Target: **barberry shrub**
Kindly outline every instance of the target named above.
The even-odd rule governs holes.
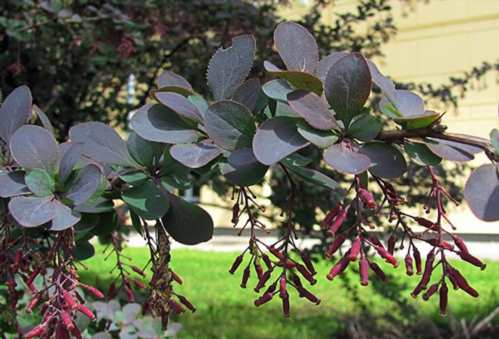
[[[246,79],[253,66],[256,43],[251,35],[234,37],[231,47],[218,49],[208,65],[207,81],[213,95],[212,103],[197,94],[186,79],[170,71],[161,74],[149,103],[134,111],[130,124],[131,130],[125,142],[113,128],[98,122],[87,122],[72,127],[67,142],[57,144],[49,119],[32,101],[30,90],[25,85],[16,89],[5,98],[0,111],[0,218],[0,278],[9,290],[9,306],[16,313],[19,283],[26,287],[31,299],[27,309],[41,314],[41,323],[27,332],[18,326],[19,334],[27,337],[82,337],[74,318],[80,313],[91,319],[95,318],[82,293],[95,299],[106,298],[104,293],[79,281],[77,262],[95,254],[90,240],[96,236],[110,240],[109,255],[115,255],[117,276],[106,293],[109,299],[121,292],[132,303],[138,288],[148,294],[142,311],[161,318],[163,327],[167,326],[169,314],[196,310],[189,300],[174,289],[183,279],[169,268],[171,239],[189,245],[209,241],[213,233],[213,220],[202,208],[181,198],[178,192],[204,184],[221,175],[234,192],[233,224],[249,231],[249,245],[235,260],[228,272],[234,274],[241,269],[241,287],[245,288],[252,273],[258,278],[254,289],[261,294],[254,302],[257,307],[279,297],[285,317],[290,314],[290,289],[316,305],[321,300],[308,289],[318,279],[310,253],[296,245],[298,234],[293,222],[295,202],[300,199],[295,182],[301,180],[342,193],[342,200],[326,211],[321,227],[329,242],[324,256],[333,262],[326,279],[333,280],[357,261],[360,285],[368,285],[370,279],[387,279],[376,256],[395,267],[400,266],[395,249],[404,248],[403,264],[408,275],[419,276],[411,295],[426,300],[439,293],[441,314],[446,313],[449,285],[474,297],[479,295],[447,258],[450,253],[483,270],[486,266],[471,254],[462,239],[453,233],[454,227],[446,212],[446,201],[455,201],[441,184],[435,170],[443,160],[465,162],[484,151],[491,163],[476,168],[467,181],[463,194],[474,215],[485,221],[499,220],[499,131],[491,131],[491,140],[447,132],[441,122],[442,114],[427,109],[422,98],[410,91],[397,89],[392,81],[381,73],[374,63],[358,53],[335,52],[321,58],[314,38],[304,27],[291,22],[278,24],[274,34],[274,45],[282,60],[283,68],[265,61],[264,66],[271,80],[262,85],[259,79]],[[268,171],[273,169],[285,172],[289,194],[283,217],[283,235],[272,244],[259,239],[257,230],[267,228],[259,217],[264,211],[251,187],[262,184]],[[404,208],[405,198],[398,193],[391,182],[406,173],[408,157],[417,165],[425,167],[433,182],[423,209],[429,214],[415,215]],[[122,255],[124,222],[122,206],[127,208],[134,228],[146,241],[152,257],[147,267],[134,267],[133,260]],[[305,149],[314,149],[333,170],[349,175],[350,182],[339,183],[320,171],[307,167],[311,160],[305,154]],[[393,226],[385,244],[371,230],[371,219],[384,214]],[[432,247],[424,259],[417,246],[422,242]],[[42,275],[43,287],[38,289],[32,282]],[[373,91],[383,96],[378,102],[372,102]],[[382,199],[376,202],[374,191],[381,192]],[[145,283],[147,269],[152,271],[151,279]]]

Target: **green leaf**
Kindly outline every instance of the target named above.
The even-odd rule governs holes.
[[[314,93],[320,96],[323,91],[323,86],[321,80],[313,75],[308,73],[297,71],[285,71],[277,69],[271,68],[267,70],[270,74],[278,78],[283,79],[288,81],[294,89],[299,90],[299,89],[309,91]]]
[[[158,160],[161,156],[165,146],[163,144],[146,140],[138,135],[138,134],[132,131],[129,136],[127,142],[127,147],[130,154],[135,161],[144,166],[149,167],[153,166],[154,162]]]
[[[133,211],[135,210],[131,209],[130,212],[130,216],[132,223],[132,225],[138,234],[143,235],[143,230],[142,223],[138,214]]]
[[[295,166],[301,167],[306,166],[311,163],[314,160],[312,159],[304,156],[297,153],[293,153],[281,161],[284,163],[293,166],[297,167]]]
[[[233,150],[251,146],[251,141],[255,131],[255,122],[253,116],[249,110],[241,104],[231,100],[222,100],[211,105],[206,112],[205,117],[205,128],[207,133],[214,142],[219,146],[227,150]]]
[[[171,207],[167,214],[162,219],[165,227],[169,234],[177,241],[183,244],[189,245],[193,245],[210,240],[213,234],[213,222],[210,216],[205,210],[198,206],[173,195],[170,195]]]
[[[490,134],[490,136],[491,142],[495,149],[495,153],[498,155],[499,155],[499,130],[497,129],[493,129]]]
[[[404,145],[404,149],[414,162],[422,166],[430,165],[431,166],[436,166],[441,162],[442,158],[434,154],[425,144],[419,143],[412,143],[406,142]]]
[[[76,245],[73,249],[73,256],[74,256],[76,260],[81,261],[85,260],[94,256],[95,252],[95,250],[92,244],[91,244],[87,241],[81,241],[76,243]]]
[[[313,144],[320,148],[327,148],[337,142],[339,138],[337,135],[330,131],[317,130],[303,123],[299,123],[297,129],[298,133],[304,138],[309,141]]]
[[[355,117],[348,128],[347,135],[358,139],[364,141],[370,141],[374,139],[380,132],[382,127],[382,123],[377,118],[367,113]]]
[[[269,167],[260,163],[255,157],[251,148],[245,148],[234,151],[228,158],[228,162],[220,163],[220,172],[226,177],[228,181],[235,185],[242,186],[248,186],[256,184],[262,181]]]
[[[124,174],[120,175],[120,179],[129,184],[136,186],[140,185],[148,179],[148,176],[143,172],[139,170],[136,171],[128,172]]]
[[[36,169],[29,171],[25,178],[25,182],[31,192],[37,196],[42,197],[51,196],[55,189],[55,180],[46,170],[42,169]]]
[[[359,152],[367,156],[374,165],[373,167],[369,169],[372,174],[384,178],[395,178],[399,177],[407,171],[407,165],[405,159],[399,150],[394,146],[380,142],[365,143],[360,149]]]
[[[122,193],[122,198],[137,214],[145,219],[152,220],[160,218],[167,212],[170,206],[168,198],[158,187],[156,184],[149,180],[142,184],[126,190]]]
[[[264,84],[262,87],[263,92],[270,98],[278,101],[287,102],[287,95],[292,92],[293,92],[293,88],[284,80],[280,79],[274,79]]]
[[[334,189],[338,187],[338,183],[334,180],[320,172],[316,170],[303,167],[299,167],[293,166],[289,164],[284,164],[287,168],[298,176],[305,181],[311,184],[319,185],[325,188]]]

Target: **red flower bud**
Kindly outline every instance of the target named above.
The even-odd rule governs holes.
[[[184,310],[182,306],[173,300],[171,298],[169,301],[168,299],[168,304],[171,310],[176,314],[180,314],[184,312]]]
[[[90,309],[85,306],[81,304],[79,304],[75,306],[76,309],[83,314],[88,318],[91,320],[95,319],[95,315],[94,314]]]
[[[284,258],[284,254],[280,251],[274,247],[269,247],[269,251],[275,256],[281,260],[285,259]]]
[[[258,282],[254,290],[257,292],[262,288],[263,288],[271,276],[272,270],[267,270],[269,271],[264,272]]]
[[[183,283],[183,281],[181,277],[172,270],[170,270],[171,278],[180,285],[184,284]]]
[[[281,298],[282,298],[287,295],[287,290],[286,283],[287,285],[287,280],[285,275],[282,275],[280,278],[280,286],[279,293]]]
[[[368,276],[369,264],[367,258],[363,257],[362,257],[359,263],[359,270],[361,285],[366,286],[368,285]]]
[[[263,269],[261,265],[260,265],[256,259],[255,259],[253,263],[254,263],[254,267],[257,274],[257,277],[260,279],[262,277],[263,273]]]
[[[197,310],[196,309],[189,300],[185,297],[181,295],[177,295],[178,298],[181,303],[193,313]]]
[[[313,276],[307,269],[307,268],[302,265],[298,264],[297,263],[296,268],[301,274],[309,283],[313,285],[316,283],[316,279]]]
[[[286,296],[284,297],[281,296],[282,301],[283,313],[285,317],[289,317],[290,313],[290,308],[289,297],[286,293]]]
[[[440,241],[439,240],[434,238],[435,239],[429,239],[428,242],[429,243],[433,246],[439,247],[448,250],[453,250],[454,246],[451,244],[445,241],[444,240]]]
[[[369,262],[369,266],[374,273],[378,276],[378,278],[384,282],[388,281],[387,280],[387,278],[385,274],[379,266],[374,262]]]
[[[332,267],[327,276],[327,279],[332,281],[336,276],[344,271],[348,265],[350,261],[347,256],[348,254],[347,252],[347,255],[338,261],[336,265]]]
[[[413,274],[413,261],[411,256],[409,255],[407,255],[404,260],[405,262],[406,269],[406,273],[408,276],[412,276]]]
[[[260,306],[266,303],[272,299],[273,295],[272,293],[265,293],[254,302],[255,306]]]
[[[314,275],[317,273],[315,269],[309,254],[308,252],[302,252],[301,254],[301,258],[306,267],[311,274]]]
[[[386,262],[390,263],[393,267],[397,267],[398,265],[398,263],[395,257],[388,252],[383,246],[376,246],[375,248],[378,253],[381,257],[385,259]]]
[[[99,290],[96,288],[92,286],[81,284],[81,286],[92,294],[97,298],[100,299],[104,298],[104,294]]]
[[[460,237],[456,235],[453,235],[452,237],[455,244],[459,249],[461,252],[465,253],[469,253],[468,249],[463,239]]]
[[[342,209],[341,205],[338,204],[329,211],[326,215],[324,219],[321,224],[322,229],[323,228],[327,228],[331,226],[334,220]]]
[[[346,239],[347,238],[343,235],[337,235],[332,243],[330,244],[325,253],[326,257],[330,257],[334,255],[338,249],[339,249]]]
[[[134,279],[133,281],[135,286],[139,289],[145,289],[146,287],[146,286],[142,281],[138,279]]]
[[[393,234],[389,237],[388,242],[388,252],[393,255],[395,248],[397,238],[396,238],[395,234]]]
[[[422,272],[422,265],[421,256],[419,250],[418,251],[417,247],[413,246],[413,255],[415,263],[416,269],[416,274],[420,275]]]
[[[448,290],[447,286],[445,282],[442,282],[439,293],[440,295],[440,303],[439,301],[440,309],[440,313],[442,316],[446,314],[447,305],[448,299]]]
[[[264,262],[268,269],[271,269],[272,267],[272,263],[269,257],[269,256],[264,253],[262,253],[261,256]]]
[[[141,269],[138,267],[131,265],[133,266],[130,266],[133,271],[138,274],[142,276],[143,277],[145,277],[145,272]]]
[[[27,312],[30,313],[31,313],[34,308],[38,303],[40,298],[36,297],[32,299],[29,303],[27,307]]]
[[[63,297],[66,304],[69,309],[72,309],[74,307],[75,303],[75,302],[72,296],[66,291],[63,292]]]
[[[38,325],[31,330],[27,333],[26,333],[24,337],[27,339],[30,339],[35,337],[39,337],[45,334],[46,332],[46,328],[44,324],[40,324],[42,325]]]
[[[478,297],[479,293],[474,289],[470,286],[466,280],[458,270],[448,265],[447,268],[446,272],[447,272],[449,278],[453,284],[454,285],[458,287],[464,291],[468,294],[474,297]]]
[[[361,241],[360,237],[357,237],[353,242],[351,248],[350,247],[350,252],[348,257],[350,261],[355,261],[357,258],[360,252],[361,248]]]
[[[250,266],[248,265],[243,272],[243,274],[240,286],[243,288],[246,288],[248,279],[249,279],[250,273]]]
[[[438,289],[438,283],[434,283],[436,284],[431,285],[425,292],[422,297],[425,301],[429,300],[429,299]]]
[[[75,326],[68,312],[65,311],[61,311],[60,316],[63,323],[67,330],[71,331]]]
[[[435,224],[431,221],[427,219],[420,217],[415,217],[414,219],[418,224],[427,228],[433,229],[435,226]]]
[[[232,265],[229,271],[229,273],[234,274],[242,262],[243,258],[243,254],[242,254],[238,256],[237,256]]]
[[[486,268],[486,264],[481,261],[477,258],[466,252],[459,252],[458,255],[465,261],[473,265],[478,267],[482,270],[484,270]]]
[[[341,209],[334,221],[331,225],[328,230],[329,233],[334,236],[343,224],[347,217],[347,215],[348,209]]]
[[[26,281],[26,285],[31,286],[33,282],[40,272],[40,271],[39,267],[38,269],[35,269],[30,275]]]
[[[420,281],[411,294],[412,297],[416,298],[419,293],[426,287],[431,277],[431,274],[433,270],[434,252],[433,250],[428,253],[425,264],[425,269],[423,273],[423,275]]]
[[[321,300],[319,299],[313,294],[301,286],[299,288],[297,285],[297,289],[299,293],[299,296],[302,297],[306,298],[306,299],[315,304],[318,305],[320,304]]]
[[[361,188],[358,190],[358,194],[360,199],[365,206],[369,209],[374,209],[376,208],[376,204],[375,200],[373,196],[370,192],[363,188]]]

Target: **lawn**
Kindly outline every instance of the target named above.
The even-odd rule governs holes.
[[[206,252],[191,250],[175,250],[172,256],[172,267],[184,280],[184,285],[175,288],[178,292],[187,296],[197,307],[197,312],[193,314],[184,313],[178,319],[184,327],[180,334],[182,338],[330,338],[344,330],[347,320],[352,319],[353,315],[366,314],[374,315],[378,322],[391,322],[391,326],[404,323],[404,316],[399,313],[404,306],[411,316],[417,313],[419,319],[431,319],[443,326],[448,326],[449,319],[471,318],[478,316],[485,315],[498,305],[499,279],[499,262],[488,262],[487,270],[481,271],[475,267],[458,262],[454,263],[468,279],[470,284],[481,293],[479,299],[472,298],[460,291],[451,291],[449,298],[449,317],[441,318],[438,314],[438,298],[425,302],[409,298],[409,292],[417,282],[416,278],[408,278],[403,273],[403,269],[394,270],[386,266],[386,271],[392,271],[391,283],[382,287],[383,293],[391,297],[386,298],[374,290],[372,284],[365,288],[358,285],[358,279],[354,272],[350,271],[343,280],[328,281],[324,278],[331,264],[323,261],[317,264],[319,282],[310,289],[323,300],[317,307],[293,294],[291,300],[292,316],[287,319],[282,316],[279,298],[259,308],[253,307],[253,300],[258,296],[251,288],[243,289],[239,287],[241,271],[232,276],[227,271],[237,253]],[[109,272],[113,264],[112,259],[104,260],[101,247],[97,247],[97,256],[83,262],[89,269],[80,271],[83,281],[105,288],[109,283]],[[124,253],[132,258],[135,265],[142,266],[149,260],[146,248],[127,248]],[[398,304],[392,301],[398,294],[398,288],[402,289],[403,297]],[[256,280],[251,280],[249,286],[254,286]]]

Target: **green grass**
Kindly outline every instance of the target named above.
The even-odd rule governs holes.
[[[389,322],[387,315],[394,316],[396,322],[403,322],[403,316],[400,316],[400,305],[374,291],[371,285],[365,288],[360,286],[355,272],[351,269],[344,279],[330,282],[324,278],[332,264],[324,261],[317,264],[319,282],[309,289],[322,299],[321,305],[316,306],[292,294],[291,299],[292,316],[287,319],[282,316],[279,297],[258,309],[252,305],[257,295],[251,288],[243,289],[239,287],[241,270],[234,275],[228,274],[228,269],[237,253],[206,252],[190,250],[177,250],[172,253],[172,267],[184,280],[184,284],[175,288],[179,293],[187,296],[198,307],[195,314],[185,313],[177,319],[184,325],[180,338],[330,338],[344,328],[345,320],[360,314],[363,309],[368,313],[377,317],[379,322]],[[496,294],[499,290],[499,262],[489,262],[485,271],[460,262],[455,262],[456,267],[465,275],[471,284],[481,295],[479,299],[472,298],[460,291],[452,291],[449,300],[449,311],[453,317],[470,319],[476,316],[485,315],[499,304],[499,299]],[[385,293],[397,296],[397,288],[393,288],[393,283],[404,289],[402,303],[414,308],[422,318],[431,318],[441,325],[446,327],[449,317],[441,318],[438,314],[438,298],[425,302],[408,297],[410,291],[417,283],[417,277],[410,278],[405,276],[401,267],[396,271],[385,265],[385,272],[393,272],[392,283],[382,287]],[[84,262],[88,269],[81,271],[81,276],[84,281],[105,289],[110,280],[109,272],[114,262],[110,259],[105,261],[100,247],[96,256]],[[124,253],[138,266],[145,265],[148,260],[148,252],[142,248],[127,248]],[[344,284],[346,280],[350,280],[350,290]],[[255,280],[250,280],[249,286],[255,286]],[[414,315],[414,309],[408,310]],[[358,302],[353,301],[358,295]]]

